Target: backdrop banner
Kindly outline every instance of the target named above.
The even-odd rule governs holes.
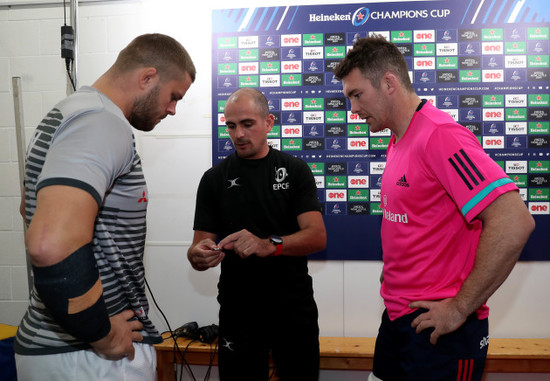
[[[212,157],[214,165],[234,151],[225,124],[223,113],[226,98],[235,90],[244,87],[256,87],[265,94],[276,120],[273,130],[268,137],[271,146],[307,161],[315,176],[328,234],[326,251],[312,255],[313,259],[356,260],[381,260],[381,251],[379,231],[381,222],[380,187],[391,132],[370,133],[366,122],[351,112],[340,82],[334,78],[333,70],[358,38],[378,34],[395,43],[404,55],[409,67],[409,73],[417,94],[448,113],[459,123],[474,133],[489,156],[496,161],[519,187],[522,196],[538,225],[522,255],[521,260],[550,260],[550,81],[549,34],[550,8],[546,0],[436,0],[349,4],[225,9],[212,11]]]

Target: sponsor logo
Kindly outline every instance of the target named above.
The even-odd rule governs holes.
[[[485,82],[503,82],[504,80],[504,71],[502,70],[483,70],[482,73],[482,81]]]
[[[383,175],[381,174],[383,173],[385,168],[386,162],[370,162],[370,173],[374,175],[375,174]]]
[[[304,74],[303,77],[303,82],[305,86],[311,85],[315,86],[316,85],[323,85],[324,76],[321,74]]]
[[[504,137],[502,136],[496,136],[490,137],[484,136],[483,139],[483,148],[486,149],[500,149],[504,148]]]
[[[259,43],[258,36],[240,36],[242,37],[238,37],[238,47],[241,49],[255,48],[259,47]]]
[[[384,208],[383,211],[383,215],[384,219],[388,220],[388,221],[406,224],[408,224],[408,218],[407,213],[401,214],[392,212]]]
[[[319,45],[323,45],[323,34],[319,33],[317,34],[304,34],[303,37],[303,46]]]
[[[494,28],[490,29],[482,29],[482,40],[487,41],[501,40],[504,38],[503,29],[501,28]]]
[[[345,33],[329,33],[325,34],[324,39],[325,45],[341,45],[345,44]]]
[[[260,78],[260,87],[279,87],[281,83],[280,76],[278,75],[261,75]]]
[[[346,131],[345,126],[341,125],[327,125],[329,126],[325,126],[326,134],[328,136],[346,136]]]
[[[454,82],[458,82],[458,71],[456,70],[449,70],[447,71],[443,70],[439,70],[441,71],[437,71],[437,82],[439,83],[444,82],[442,83]]]
[[[370,12],[368,8],[364,7],[360,8],[358,8],[354,13],[352,19],[352,24],[357,27],[362,25],[365,24],[369,17]]]
[[[396,182],[397,187],[398,186],[404,187],[408,188],[409,186],[408,182],[407,182],[405,174]]]
[[[290,189],[290,183],[288,182],[283,182],[287,179],[288,175],[288,170],[284,167],[280,167],[282,168],[275,168],[275,183],[272,184],[273,188],[274,191]]]
[[[323,58],[324,48],[322,47],[304,47],[303,50],[303,58],[306,59],[321,59]]]
[[[260,60],[263,61],[275,61],[280,59],[280,50],[278,49],[260,49]]]
[[[473,95],[461,95],[459,98],[459,102],[461,107],[479,107],[481,103],[481,96]]]
[[[549,137],[547,136],[530,136],[528,146],[529,144],[529,148],[550,148],[550,144]]]
[[[285,111],[300,110],[302,109],[302,99],[300,98],[294,98],[292,99],[282,99],[281,102],[281,110]]]
[[[491,109],[484,109],[483,112],[483,120],[486,121],[504,121],[504,108],[493,108]]]
[[[323,162],[309,162],[308,165],[314,175],[317,174],[324,174],[325,163]]]
[[[327,188],[346,188],[347,182],[347,177],[345,176],[326,176],[326,182]],[[346,199],[345,195],[343,199]]]
[[[332,22],[347,21],[351,21],[352,17],[351,13],[343,14],[334,13],[329,15],[323,14],[318,14],[312,13],[314,14],[309,14],[309,22]],[[367,11],[368,13],[368,8]]]
[[[348,188],[368,188],[369,186],[369,177],[367,176],[349,176],[348,179]]]
[[[284,137],[301,137],[302,135],[302,126],[297,125],[299,126],[282,126],[281,132],[281,136]]]
[[[324,123],[324,114],[322,111],[318,112],[314,111],[304,111],[303,114],[303,120],[304,124],[315,124]]]
[[[506,122],[506,134],[509,135],[526,135],[527,133],[527,123],[523,122]]]
[[[281,38],[281,46],[302,46],[302,35],[300,34],[293,34],[291,35],[282,35]]]
[[[527,170],[528,166],[527,161],[506,161],[505,166],[506,164],[506,173],[527,173]]]
[[[480,38],[480,30],[474,29],[466,29],[462,30],[459,30],[459,41],[470,41],[479,40]]]
[[[280,64],[279,60],[274,62],[260,62],[260,73],[263,74],[280,73]]]
[[[299,139],[291,138],[289,139],[282,139],[282,148],[283,150],[292,151],[301,151],[302,149],[302,139]]]
[[[324,140],[322,139],[304,139],[304,149],[307,150],[323,150],[324,148]]]
[[[538,215],[546,215],[550,214],[550,202],[529,202],[529,209],[531,213],[531,214]]]
[[[347,141],[347,149],[350,150],[367,150],[369,147],[369,139],[367,138],[349,138]]]
[[[259,67],[257,62],[247,62],[243,63],[239,63],[239,74],[258,74],[259,72]]]
[[[348,214],[363,215],[365,215],[369,214],[369,207],[367,203],[349,203],[348,206]],[[363,199],[362,195],[358,197],[353,197],[350,193],[349,200],[350,201],[354,201],[356,200],[363,201]],[[367,193],[368,195],[368,190]]]
[[[332,163],[328,164],[327,162],[327,168],[326,166],[327,173],[334,175],[341,174],[345,174],[347,171],[347,164],[344,162],[338,162],[336,163]]]

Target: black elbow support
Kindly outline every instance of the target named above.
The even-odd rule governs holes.
[[[35,288],[44,304],[56,320],[65,330],[76,338],[86,342],[94,342],[106,336],[110,330],[110,323],[104,299],[102,295],[103,291],[100,278],[91,243],[88,243],[77,250],[62,261],[54,265],[43,267],[33,266]]]

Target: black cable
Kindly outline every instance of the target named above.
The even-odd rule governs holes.
[[[63,1],[64,19],[64,24],[61,28],[61,57],[65,59],[66,69],[69,78],[72,86],[73,91],[76,91],[76,86],[71,73],[71,66],[74,62],[74,32],[72,26],[67,26],[66,5],[66,0]]]
[[[157,302],[148,283],[146,278],[144,277],[145,284],[153,302],[158,311],[160,312],[168,328],[168,331],[171,335],[162,339],[165,340],[172,338],[174,343],[173,355],[174,369],[174,377],[175,381],[178,381],[177,374],[177,360],[176,355],[178,352],[182,361],[182,367],[181,371],[180,376],[182,376],[184,368],[187,368],[188,371],[193,380],[196,381],[196,379],[192,370],[189,363],[185,359],[185,353],[182,353],[177,342],[178,336],[175,334],[170,325],[167,318]]]

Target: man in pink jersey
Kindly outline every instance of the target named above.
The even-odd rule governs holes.
[[[376,343],[372,380],[481,380],[488,344],[488,309],[485,303],[511,272],[534,227],[534,221],[521,198],[515,185],[504,172],[483,150],[475,136],[451,117],[416,95],[409,77],[407,63],[395,45],[379,36],[358,40],[335,70],[335,76],[342,80],[343,92],[351,102],[351,111],[367,121],[371,133],[389,128],[393,132],[387,152],[387,161],[381,185],[383,267],[381,293],[386,306]]]

